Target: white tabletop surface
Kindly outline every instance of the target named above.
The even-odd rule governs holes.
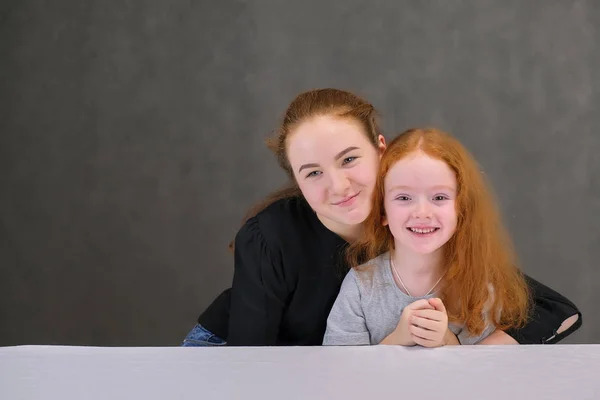
[[[435,349],[397,347],[393,346],[333,347],[212,348],[148,347],[129,348],[107,347],[29,346],[0,347],[0,399],[78,399],[199,399],[289,400],[302,399],[409,399],[413,400],[482,399],[548,399],[577,400],[600,399],[600,345],[538,345],[534,346],[460,346]]]

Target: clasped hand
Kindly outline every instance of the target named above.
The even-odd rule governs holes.
[[[420,345],[426,347],[439,347],[451,343],[453,334],[448,328],[448,316],[444,305],[441,299],[436,298],[418,300],[405,307],[403,311],[399,322],[393,334],[394,342],[401,345],[408,346]]]

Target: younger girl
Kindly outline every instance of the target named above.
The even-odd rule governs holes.
[[[344,279],[340,292],[329,315],[323,345],[340,345],[394,344],[408,346],[416,345],[435,347],[451,344],[482,344],[494,331],[520,327],[526,323],[530,303],[527,285],[522,274],[515,265],[515,257],[494,202],[476,162],[464,147],[449,135],[434,129],[413,129],[403,133],[391,143],[381,159],[380,172],[373,195],[373,208],[365,223],[364,238],[348,248],[348,257],[353,268]],[[360,260],[371,260],[362,265]]]

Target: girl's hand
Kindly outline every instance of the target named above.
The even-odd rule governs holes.
[[[387,344],[409,346],[413,346],[417,344],[413,339],[413,335],[410,330],[411,319],[416,311],[434,311],[434,306],[429,303],[427,299],[422,299],[414,302],[404,308],[397,326],[394,331],[383,340],[380,344]]]
[[[443,302],[438,298],[433,298],[428,300],[433,309],[420,309],[416,310],[411,313],[409,329],[412,341],[417,344],[426,347],[439,347],[445,345],[448,340],[448,316]]]

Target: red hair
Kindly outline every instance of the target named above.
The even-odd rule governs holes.
[[[476,161],[460,142],[448,134],[435,129],[411,129],[401,134],[389,144],[382,157],[378,176],[372,199],[373,209],[364,224],[364,236],[349,247],[347,255],[351,267],[357,267],[365,260],[369,260],[394,248],[394,239],[388,227],[381,225],[385,214],[384,203],[384,181],[388,172],[396,162],[416,151],[421,151],[431,157],[445,162],[455,174],[457,185],[457,196],[455,205],[458,219],[455,233],[444,246],[444,256],[446,274],[439,295],[445,305],[450,321],[464,323],[466,329],[473,334],[481,334],[486,324],[484,311],[498,329],[516,328],[527,322],[530,299],[530,295],[523,275],[516,265],[516,255],[508,234],[504,227],[490,187],[484,178]],[[494,289],[493,296],[490,300],[489,285]]]

